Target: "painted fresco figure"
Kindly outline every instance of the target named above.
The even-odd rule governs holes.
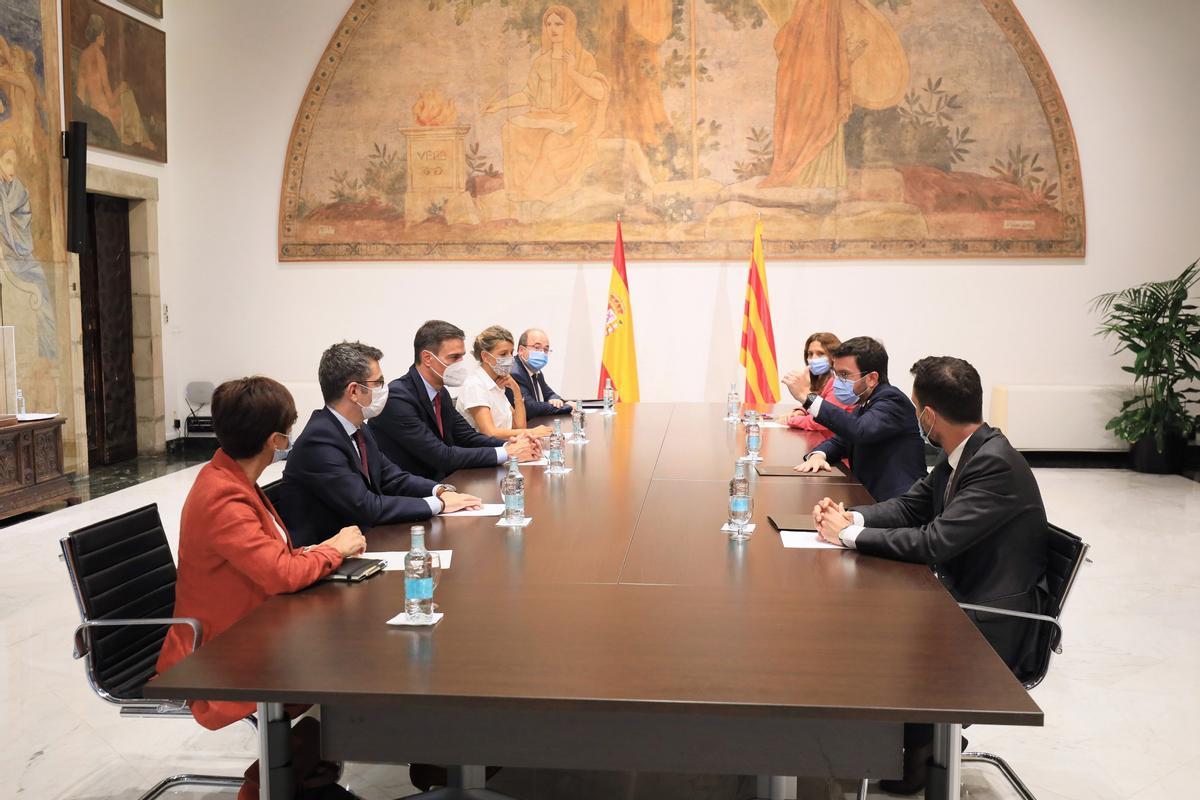
[[[774,45],[778,58],[774,128],[775,157],[769,174],[759,187],[831,188],[847,185],[844,127],[855,106],[873,109],[890,108],[901,101],[909,83],[909,64],[898,35],[885,16],[867,0],[796,0],[789,19],[777,33]]]
[[[523,90],[486,106],[483,113],[492,113],[509,108],[529,107],[528,111],[506,121],[502,127],[504,181],[509,201],[518,205],[518,219],[523,222],[535,221],[545,206],[570,195],[577,189],[583,174],[595,161],[597,140],[603,131],[609,92],[608,79],[598,71],[594,56],[582,48],[578,40],[576,16],[568,7],[556,4],[548,7],[542,15],[541,49],[531,64],[527,84]]]
[[[597,58],[601,71],[610,79],[612,90],[607,117],[606,136],[632,140],[645,148],[660,145],[663,131],[670,128],[670,120],[665,108],[661,80],[660,48],[670,35],[673,27],[672,0],[600,0]]]
[[[108,64],[104,49],[106,42],[106,28],[104,19],[94,13],[89,19],[85,31],[85,37],[90,43],[80,54],[76,73],[75,90],[78,101],[108,121],[122,144],[155,150],[156,146],[147,131],[134,93],[124,80],[113,90],[110,83]]]
[[[46,273],[41,263],[33,257],[34,239],[32,228],[33,213],[28,190],[16,173],[18,157],[15,147],[10,143],[0,145],[0,234],[0,251],[5,265],[15,277],[18,287],[27,287],[32,297],[31,305],[38,313],[38,354],[51,359],[57,357],[57,336],[53,302]]]

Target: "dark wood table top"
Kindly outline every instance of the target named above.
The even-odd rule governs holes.
[[[534,522],[520,533],[495,527],[495,518],[435,519],[427,546],[455,551],[435,598],[446,617],[433,629],[389,628],[383,623],[404,608],[403,575],[393,571],[353,586],[321,584],[298,594],[273,598],[150,684],[148,695],[179,698],[362,704],[438,703],[460,708],[476,705],[600,710],[619,707],[674,712],[697,709],[737,715],[1039,725],[1043,714],[928,569],[836,550],[785,550],[766,518],[769,513],[804,513],[824,494],[851,503],[870,500],[859,484],[754,477],[756,531],[748,542],[734,544],[719,529],[726,519],[727,483],[740,444],[718,438],[725,429],[719,406],[621,406],[615,419],[588,415],[589,446],[568,446],[569,475],[554,477],[526,468],[527,509]],[[467,470],[450,477],[459,488],[496,503],[502,469]],[[372,550],[406,549],[409,526],[391,526],[367,534]],[[800,451],[789,439],[806,438],[791,431],[767,430],[764,448],[778,459]],[[688,463],[673,448],[693,453],[695,470],[680,478]]]

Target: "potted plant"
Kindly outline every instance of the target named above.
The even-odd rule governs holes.
[[[1182,471],[1187,440],[1195,435],[1200,420],[1190,409],[1199,401],[1200,389],[1186,385],[1200,379],[1200,316],[1188,297],[1200,279],[1200,261],[1196,261],[1173,280],[1146,283],[1118,292],[1101,295],[1093,300],[1093,309],[1104,314],[1097,335],[1115,338],[1119,344],[1113,355],[1126,350],[1134,354],[1134,365],[1121,368],[1133,375],[1137,383],[1135,396],[1122,404],[1121,410],[1105,427],[1130,444],[1133,468],[1141,472],[1176,473]]]

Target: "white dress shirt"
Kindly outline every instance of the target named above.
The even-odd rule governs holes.
[[[470,412],[472,408],[485,407],[489,409],[495,427],[501,429],[511,429],[513,425],[513,409],[504,390],[493,380],[481,366],[477,366],[458,390],[456,400],[456,408],[474,429],[479,430],[478,424]]]
[[[355,452],[361,460],[362,456],[358,448],[357,442],[354,436],[359,428],[331,407],[327,406],[327,408],[339,422],[342,426],[350,440]],[[434,490],[435,494],[428,497],[424,498],[430,508],[431,514],[437,516],[444,508],[444,504],[441,499],[437,496],[437,489],[444,484],[438,484]]]
[[[505,465],[509,459],[509,455],[503,446],[495,448],[496,453],[497,465]],[[426,381],[422,375],[420,377],[425,386],[431,405],[437,402],[436,398],[439,392]],[[443,426],[451,424],[451,420],[443,419]],[[466,415],[469,422],[474,425],[473,421],[469,415]]]
[[[851,511],[852,524],[844,528],[839,537],[843,545],[851,549],[855,548],[856,539],[865,527],[865,521],[863,515],[857,511]],[[965,445],[970,437],[966,437],[949,456],[948,460],[951,472],[948,478],[947,489],[953,480],[955,472],[959,464]]]

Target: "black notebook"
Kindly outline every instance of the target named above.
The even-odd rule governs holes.
[[[794,470],[794,465],[772,465],[760,464],[755,467],[756,471],[760,476],[775,477],[820,478],[829,478],[844,479],[848,477],[841,465],[832,465],[832,472],[801,473]]]
[[[341,565],[325,578],[330,581],[359,582],[381,571],[386,564],[384,560],[364,558],[345,558]]]
[[[779,531],[789,530],[796,531],[813,531],[816,529],[812,514],[776,514],[772,515],[768,515],[768,520],[775,529]]]

